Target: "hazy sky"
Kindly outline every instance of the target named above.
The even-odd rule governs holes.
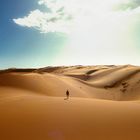
[[[11,0],[0,0],[0,68],[19,67],[41,67],[49,65],[86,65],[109,64],[129,64],[140,65],[140,0]]]

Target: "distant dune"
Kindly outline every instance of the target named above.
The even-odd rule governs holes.
[[[14,68],[0,71],[0,139],[3,140],[94,140],[135,140],[140,139],[140,67],[129,65],[119,66],[111,65],[103,65],[101,66],[86,66],[54,67],[49,67],[37,69],[16,69]],[[69,90],[70,96],[69,100],[64,100],[66,97],[66,90]]]

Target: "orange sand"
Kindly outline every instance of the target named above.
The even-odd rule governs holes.
[[[95,140],[136,140],[140,139],[140,67],[127,65],[125,66],[84,66],[46,68],[28,71],[26,70],[20,70],[13,69],[0,72],[0,140]],[[67,88],[70,92],[70,96],[69,100],[64,100]]]

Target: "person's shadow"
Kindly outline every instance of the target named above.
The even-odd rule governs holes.
[[[68,100],[69,98],[70,97],[66,97],[65,99],[64,97],[64,100]]]

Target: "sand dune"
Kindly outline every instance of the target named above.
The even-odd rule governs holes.
[[[16,72],[16,70],[8,72],[2,73],[0,77],[0,86],[2,86],[21,89],[28,90],[33,92],[36,94],[40,94],[48,96],[56,96],[63,97],[68,88],[71,92],[71,96],[74,97],[83,97],[100,99],[115,100],[139,100],[140,94],[139,92],[140,88],[139,84],[140,78],[140,67],[139,67],[128,65],[124,66],[115,66],[111,67],[103,66],[90,66],[84,67],[80,66],[70,67],[52,67],[41,69],[41,74],[40,72],[40,68],[39,70],[35,70],[31,72],[24,71]],[[45,71],[49,71],[51,73],[49,73]]]
[[[11,69],[0,71],[0,139],[5,140],[78,140],[94,140],[92,139],[101,140],[135,140],[140,139],[140,87],[140,67],[128,65],[123,66],[82,66],[60,67],[49,67],[38,69]],[[67,88],[70,92],[70,100],[64,100]]]
[[[113,71],[112,72],[108,70],[108,71],[107,70],[101,73],[101,74],[105,72],[107,71],[107,72],[108,73],[100,77],[98,75],[98,79],[97,76],[95,81],[93,74],[91,77],[89,81],[95,86],[95,85],[101,87],[111,87],[115,86],[115,85],[120,83],[122,80],[126,80],[127,79],[131,76],[139,72],[140,72],[140,68],[134,67],[126,67],[122,68],[120,70],[120,68],[116,70],[117,69],[113,69]]]

